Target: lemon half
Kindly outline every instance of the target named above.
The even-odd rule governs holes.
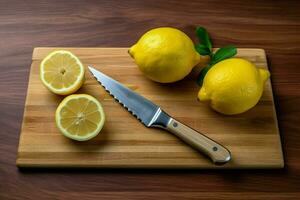
[[[84,67],[79,59],[75,55],[68,51],[63,50],[59,50],[51,53],[43,59],[40,65],[40,77],[44,85],[51,91],[56,94],[62,95],[66,95],[71,94],[77,91],[82,85],[84,81]]]
[[[79,141],[85,141],[90,139],[98,135],[102,128],[104,124],[105,120],[105,115],[102,107],[99,101],[92,96],[85,94],[74,94],[65,98],[59,105],[56,111],[55,118],[57,127],[63,135],[69,138]]]

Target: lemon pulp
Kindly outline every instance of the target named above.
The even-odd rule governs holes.
[[[43,59],[40,65],[40,77],[44,85],[51,91],[56,94],[63,95],[67,95],[76,92],[80,88],[84,81],[84,68],[80,60],[72,53],[68,51],[63,50],[59,50],[51,53]]]
[[[94,137],[99,133],[103,126],[105,121],[105,117],[103,109],[99,101],[93,97],[89,95],[85,94],[75,94],[67,97],[60,103],[56,111],[55,117],[57,126],[63,135],[69,138],[79,141],[83,141],[88,140]]]

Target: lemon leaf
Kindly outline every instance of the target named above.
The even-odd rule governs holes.
[[[207,66],[202,69],[197,79],[197,84],[202,85],[205,76],[212,66],[221,61],[225,59],[227,59],[236,55],[237,51],[236,47],[230,45],[219,49],[214,53],[212,51],[212,43],[210,39],[209,35],[205,28],[201,27],[197,27],[196,29],[196,33],[198,38],[201,43],[196,45],[195,46],[196,51],[201,55],[209,55],[211,59]]]
[[[208,65],[201,70],[199,75],[197,79],[197,84],[201,86],[203,82],[205,76],[209,70],[213,65],[214,64],[209,63]]]
[[[211,52],[205,45],[201,44],[196,44],[195,47],[196,51],[201,55],[210,55],[211,53]]]
[[[211,53],[212,47],[212,43],[210,39],[209,35],[205,28],[201,27],[197,27],[196,30],[196,34],[199,40],[204,46],[208,48]]]
[[[237,50],[236,47],[230,45],[230,46],[223,47],[217,50],[212,57],[212,63],[215,64],[225,59],[231,58],[232,57],[236,55],[237,54]]]
[[[205,76],[211,67],[217,63],[221,61],[232,57],[237,54],[237,50],[236,47],[232,46],[227,46],[222,48],[221,48],[214,54],[213,54],[211,62],[205,67],[202,69],[197,79],[197,83],[200,85],[201,85],[203,81]]]

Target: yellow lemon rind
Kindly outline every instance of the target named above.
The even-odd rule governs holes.
[[[45,86],[48,89],[52,92],[59,95],[68,95],[73,93],[77,91],[82,85],[84,81],[84,77],[85,71],[84,67],[80,60],[78,59],[79,58],[69,51],[63,50],[57,50],[52,52],[43,59],[40,65],[40,78],[42,82]],[[59,89],[57,89],[53,87],[45,80],[43,75],[44,73],[43,67],[46,61],[50,59],[54,54],[67,54],[69,55],[77,61],[75,62],[79,65],[80,69],[80,73],[76,80],[70,87]]]
[[[95,137],[99,134],[103,127],[105,122],[105,114],[102,106],[98,100],[94,97],[90,95],[84,94],[72,94],[74,95],[67,96],[59,105],[56,110],[55,115],[56,126],[65,137],[78,141],[86,141],[91,139]],[[61,121],[61,117],[59,113],[69,100],[79,98],[83,98],[83,97],[88,99],[89,100],[94,102],[97,106],[101,116],[101,120],[98,125],[96,130],[93,132],[85,136],[80,136],[71,134],[63,128],[60,122]]]
[[[193,41],[183,32],[175,28],[169,27],[161,27],[152,29],[143,34],[139,40],[128,50],[129,55],[133,58],[136,64],[144,75],[151,80],[156,82],[163,83],[171,83],[179,81],[185,78],[200,61],[201,57],[194,47]]]
[[[209,71],[205,77],[201,88],[198,93],[198,99],[203,102],[205,102],[210,105],[211,108],[220,113],[227,115],[234,115],[243,113],[249,110],[255,106],[259,101],[262,97],[266,82],[270,76],[270,72],[266,69],[261,68],[257,68],[254,64],[244,59],[238,58],[232,58],[222,61],[214,66],[213,71]],[[239,73],[239,78],[238,80],[236,76],[232,76],[226,79],[225,78],[226,82],[220,83],[220,73],[223,77],[224,70],[232,70],[232,68],[228,68],[229,64],[227,63],[231,61],[230,65],[248,65],[247,73],[236,71],[230,71],[232,72]],[[240,91],[240,84],[245,84],[250,90],[243,89],[244,93],[242,92],[237,93],[236,90]],[[225,87],[227,87],[227,90],[221,90],[220,86]],[[250,80],[244,83],[243,80],[248,80]],[[228,89],[232,90],[228,93]],[[227,62],[226,65],[224,65],[224,62]],[[240,79],[241,82],[236,82]],[[240,77],[244,77],[241,80]],[[251,79],[252,83],[249,82]],[[221,66],[222,62],[223,63],[222,67]],[[235,70],[239,70],[239,68]],[[215,85],[211,84],[214,83]]]

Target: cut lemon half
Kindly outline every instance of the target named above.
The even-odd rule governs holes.
[[[104,124],[105,120],[105,115],[102,107],[99,101],[93,97],[89,95],[85,94],[74,94],[65,98],[59,105],[56,111],[55,118],[57,127],[63,135],[69,138],[79,141],[85,141],[90,139],[98,135],[102,128]]]
[[[84,81],[84,67],[79,59],[75,55],[68,51],[63,50],[59,50],[51,53],[43,59],[40,65],[40,77],[44,85],[51,91],[56,94],[62,95],[66,95],[71,94],[77,91],[82,85]]]

